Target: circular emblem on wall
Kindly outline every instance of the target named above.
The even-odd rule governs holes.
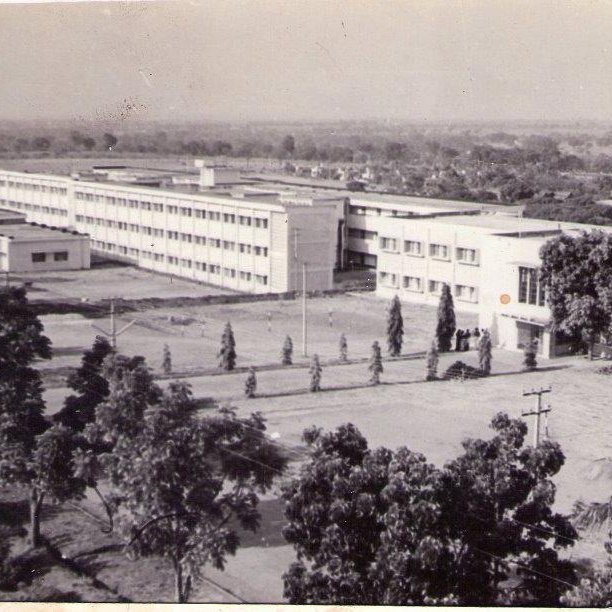
[[[505,305],[510,303],[511,299],[509,294],[505,293],[500,295],[500,303]]]

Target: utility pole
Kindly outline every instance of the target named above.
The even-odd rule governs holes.
[[[307,317],[306,294],[307,287],[306,284],[306,262],[302,262],[302,267],[302,353],[304,357],[308,357],[307,348]],[[294,228],[294,257],[296,264],[296,284],[297,286],[298,262],[298,241],[299,229]]]
[[[302,326],[303,348],[303,356],[306,357],[308,356],[307,349],[307,322],[306,289],[306,265],[305,261],[302,265],[302,276],[303,274],[302,283]]]
[[[534,447],[537,448],[539,444],[540,434],[540,418],[542,415],[546,415],[546,436],[548,432],[547,422],[548,414],[551,410],[550,404],[543,408],[542,405],[542,397],[543,395],[552,391],[551,387],[545,389],[541,388],[538,390],[532,390],[529,392],[524,392],[522,396],[536,396],[536,406],[535,410],[528,412],[523,412],[521,416],[535,416],[534,439]]]
[[[94,324],[91,326],[102,333],[106,336],[110,338],[111,342],[111,347],[116,350],[117,337],[126,331],[129,327],[135,323],[135,319],[131,321],[118,331],[116,329],[115,311],[115,307],[114,298],[110,298],[110,333]]]

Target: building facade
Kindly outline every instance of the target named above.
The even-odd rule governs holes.
[[[262,293],[291,291],[302,287],[304,271],[308,290],[332,288],[337,234],[337,210],[341,199],[287,198],[281,201],[278,195],[260,191],[242,192],[240,198],[227,193],[191,193],[138,186],[76,180],[66,177],[0,171],[0,207],[25,213],[28,219],[44,225],[67,227],[90,236],[92,253],[128,262],[155,271],[179,276],[239,291]]]

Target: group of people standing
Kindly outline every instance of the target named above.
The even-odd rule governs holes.
[[[455,334],[455,352],[469,351],[472,348],[477,348],[481,336],[485,330],[481,330],[478,328],[474,328],[473,330],[467,329],[466,330],[458,329]]]

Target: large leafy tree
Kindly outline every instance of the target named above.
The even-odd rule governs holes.
[[[43,333],[43,326],[29,305],[24,288],[7,288],[0,291],[0,483],[27,486],[30,494],[30,512],[29,541],[34,546],[40,545],[40,515],[45,496],[61,500],[80,496],[84,483],[72,477],[72,466],[71,455],[73,447],[72,432],[59,426],[49,429],[50,424],[44,416],[43,390],[39,372],[30,365],[38,358],[51,358],[50,340]]]
[[[103,373],[109,385],[109,395],[106,401],[99,404],[95,411],[95,421],[88,426],[86,430],[87,435],[93,443],[101,443],[111,449],[121,437],[132,438],[139,434],[142,425],[145,411],[149,405],[155,405],[161,397],[161,390],[153,381],[153,375],[141,356],[129,357],[119,354],[111,354],[105,361],[103,365]]]
[[[556,490],[551,478],[557,474],[564,462],[564,456],[558,444],[545,440],[535,447],[525,445],[527,427],[524,421],[500,413],[492,419],[491,426],[495,434],[490,440],[468,439],[463,443],[464,455],[446,465],[443,482],[445,494],[444,512],[451,523],[455,540],[453,568],[457,568],[457,595],[460,600],[475,606],[499,602],[530,605],[558,606],[560,597],[574,579],[572,563],[559,559],[558,550],[572,545],[577,535],[568,518],[552,511]],[[501,586],[513,573],[520,581],[508,592]]]
[[[526,425],[500,414],[491,421],[495,436],[489,440],[466,440],[463,455],[440,470],[428,464],[426,458],[403,447],[394,452],[384,449],[369,450],[365,438],[350,424],[326,435],[316,429],[305,431],[305,439],[311,446],[311,459],[283,490],[288,522],[283,534],[296,549],[297,560],[284,575],[285,593],[291,603],[374,604],[431,604],[492,605],[500,603],[558,605],[561,594],[574,579],[571,564],[558,558],[558,547],[570,545],[577,535],[566,518],[553,512],[554,486],[550,479],[563,464],[563,456],[558,446],[547,441],[537,448],[525,447]],[[511,575],[515,583],[511,592],[505,588]]]
[[[102,373],[103,363],[106,358],[113,350],[107,339],[101,336],[97,336],[90,350],[85,351],[82,358],[80,367],[68,377],[67,383],[70,388],[78,393],[78,395],[70,395],[65,399],[63,408],[54,416],[54,420],[76,431],[82,431],[86,425],[94,420],[96,406],[108,398],[109,390],[108,382]]]
[[[387,338],[388,350],[392,357],[400,355],[403,341],[403,332],[404,334],[403,320],[401,308],[401,303],[397,294],[392,300],[389,308],[387,322]]]
[[[87,424],[83,433],[78,439],[78,445],[73,454],[75,474],[97,493],[108,515],[111,530],[113,525],[113,514],[116,509],[116,499],[112,496],[104,496],[98,486],[99,480],[108,475],[105,466],[108,459],[119,440],[132,440],[140,435],[144,422],[144,416],[147,409],[158,404],[161,398],[161,390],[153,381],[153,377],[142,356],[128,357],[112,352],[104,361],[102,368],[102,376],[108,386],[108,398],[96,406],[93,421]]]
[[[438,346],[438,351],[443,352],[447,352],[451,350],[452,343],[452,339],[456,329],[456,321],[453,298],[450,289],[449,285],[445,283],[442,288],[437,313],[436,338]]]
[[[226,409],[201,417],[195,414],[196,406],[188,386],[173,382],[164,394],[160,405],[147,411],[141,431],[136,438],[121,437],[105,460],[111,485],[121,504],[129,546],[135,547],[142,556],[162,555],[171,561],[175,577],[175,596],[178,603],[187,602],[194,579],[198,579],[206,563],[223,570],[226,555],[235,553],[240,542],[233,519],[244,528],[255,530],[259,523],[258,494],[269,489],[275,476],[284,469],[285,461],[278,448],[266,439],[264,420],[258,413],[246,418],[238,418],[233,410]]]
[[[581,336],[588,344],[590,358],[595,343],[600,335],[610,335],[612,323],[612,236],[599,231],[593,231],[589,233],[583,232],[575,236],[564,234],[548,242],[541,248],[540,255],[542,262],[540,273],[540,281],[546,289],[547,301],[551,309],[553,329],[561,331],[571,336]]]

